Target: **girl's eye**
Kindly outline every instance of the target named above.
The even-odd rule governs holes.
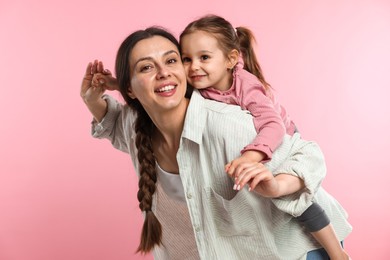
[[[208,55],[202,55],[201,58],[201,60],[206,60],[210,58]]]
[[[187,57],[183,57],[182,60],[183,63],[187,63],[191,62],[191,59]]]

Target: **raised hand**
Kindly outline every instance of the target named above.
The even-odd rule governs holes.
[[[114,78],[109,70],[104,70],[104,72],[102,73],[98,73],[94,74],[92,81],[92,86],[98,86],[103,88],[106,90],[120,90],[119,87],[118,83],[116,78]]]
[[[107,109],[107,103],[102,99],[105,89],[100,86],[94,86],[92,83],[93,76],[97,73],[102,73],[104,69],[102,63],[97,60],[93,62],[89,62],[86,69],[85,74],[83,78],[80,91],[80,95],[86,105],[96,120],[99,122],[102,120],[106,113]]]
[[[93,76],[101,70],[103,69],[103,67],[102,63],[97,60],[96,59],[93,63],[91,62],[88,63],[83,80],[82,81],[81,87],[80,94],[83,100],[87,105],[96,102],[100,99],[104,92],[104,88],[101,87],[97,85],[93,85],[92,82]]]

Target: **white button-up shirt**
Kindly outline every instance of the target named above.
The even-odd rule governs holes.
[[[298,133],[293,136],[286,135],[282,144],[274,153],[272,160],[265,165],[275,174],[286,173],[297,176],[304,180],[306,189],[300,193],[275,199],[264,198],[244,188],[239,191],[233,190],[233,182],[224,170],[224,165],[239,156],[241,149],[247,145],[257,136],[251,115],[239,107],[205,99],[197,91],[193,92],[188,109],[177,155],[177,159],[189,214],[200,259],[305,259],[308,251],[320,247],[310,234],[294,218],[300,215],[315,201],[323,207],[330,219],[340,240],[344,240],[352,229],[346,219],[347,215],[342,206],[319,185],[327,172],[321,151],[316,143],[302,140]],[[121,105],[109,96],[105,96],[108,106],[108,111],[102,122],[93,124],[92,135],[98,138],[108,138],[116,148],[130,154],[137,175],[138,171],[137,150],[135,146],[135,132],[133,126],[137,114],[126,105]],[[159,202],[154,194],[153,209],[164,222],[171,220],[169,214],[159,215]]]

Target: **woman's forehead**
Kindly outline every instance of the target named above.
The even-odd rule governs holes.
[[[153,37],[141,40],[134,46],[130,59],[135,62],[140,59],[149,58],[157,58],[162,56],[166,53],[173,50],[178,53],[179,53],[178,49],[174,43],[173,43],[169,40],[161,36],[153,36]]]

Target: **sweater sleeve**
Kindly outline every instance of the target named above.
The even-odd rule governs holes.
[[[242,153],[249,150],[253,150],[260,151],[266,154],[264,161],[270,160],[274,151],[281,143],[286,132],[285,126],[281,117],[276,110],[272,101],[269,97],[267,97],[263,91],[263,87],[260,83],[258,84],[249,86],[241,87],[243,92],[241,97],[242,107],[247,110],[252,114],[255,128],[258,133],[254,140],[241,151]]]

